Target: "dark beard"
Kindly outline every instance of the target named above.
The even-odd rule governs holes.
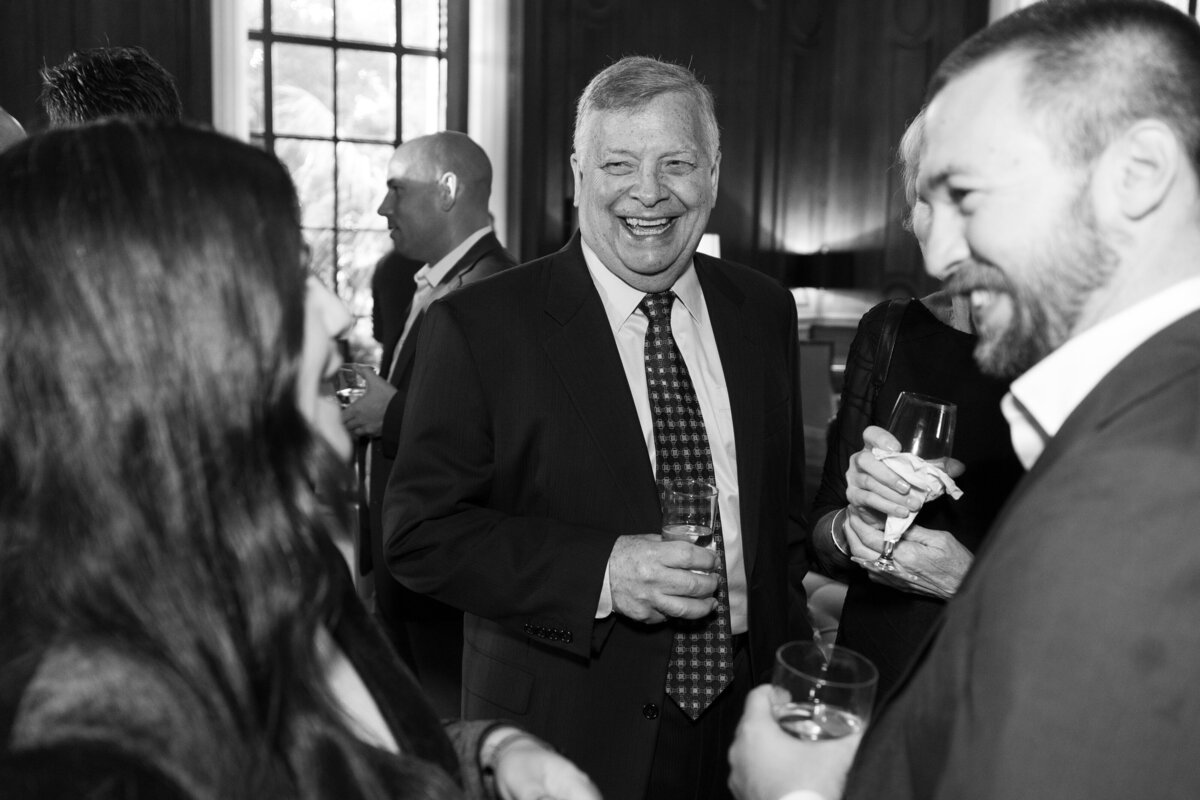
[[[981,336],[974,353],[981,372],[1001,378],[1014,378],[1024,373],[1064,343],[1070,336],[1086,302],[1096,290],[1107,284],[1117,266],[1117,255],[1103,239],[1088,201],[1086,184],[1071,205],[1070,211],[1065,214],[1061,230],[1049,238],[1040,254],[1031,260],[1029,277],[1022,285],[1006,279],[997,281],[1001,273],[993,267],[985,268],[990,274],[986,284],[992,290],[1008,294],[1012,300],[1014,318],[1006,329],[990,337]]]

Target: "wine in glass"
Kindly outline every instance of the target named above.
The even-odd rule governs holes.
[[[339,367],[336,380],[335,395],[341,407],[345,408],[363,396],[367,388],[367,380],[358,369],[371,369],[370,365],[350,363],[345,363]]]
[[[835,645],[823,645],[803,639],[785,644],[778,649],[772,680],[772,714],[783,731],[797,738],[808,741],[835,739],[863,731],[869,719],[879,673],[870,661],[854,651]]]
[[[685,541],[711,550],[715,549],[714,536],[714,524],[717,507],[717,487],[711,483],[695,479],[676,479],[665,482],[662,487],[662,506],[663,514],[661,534],[665,541]]]
[[[896,400],[887,429],[900,441],[900,451],[943,467],[951,453],[956,425],[956,405],[929,396],[911,392],[901,392]],[[884,549],[879,559],[873,563],[876,568],[886,571],[895,571],[893,551],[903,532],[889,533],[885,527]]]

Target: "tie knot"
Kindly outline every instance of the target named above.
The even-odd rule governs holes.
[[[650,321],[657,321],[664,318],[669,319],[671,308],[676,295],[671,291],[646,294],[639,305]]]

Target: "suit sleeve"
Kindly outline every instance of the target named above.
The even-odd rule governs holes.
[[[384,556],[392,576],[411,589],[520,632],[551,631],[554,635],[541,637],[546,643],[588,658],[597,601],[607,563],[617,533],[514,512],[523,491],[522,476],[533,467],[516,453],[511,463],[497,464],[496,436],[508,433],[493,417],[492,399],[484,375],[505,366],[478,364],[462,326],[447,303],[433,303],[423,322],[398,455],[384,501]],[[533,419],[540,411],[530,407],[524,414]]]

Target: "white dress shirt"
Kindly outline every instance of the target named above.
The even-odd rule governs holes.
[[[729,590],[731,633],[744,633],[748,628],[747,585],[742,549],[736,450],[728,391],[703,293],[694,268],[691,264],[671,289],[678,297],[672,308],[672,332],[695,388],[712,454]],[[645,293],[631,287],[606,268],[585,242],[581,242],[584,258],[607,315],[637,411],[652,471],[656,469],[656,453],[653,432],[653,419],[645,373],[644,348],[649,322],[639,307]],[[604,617],[612,612],[611,591],[606,571],[597,616]]]
[[[1014,450],[1026,469],[1030,469],[1071,413],[1114,367],[1135,349],[1156,334],[1193,311],[1200,310],[1200,277],[1185,280],[1126,309],[1070,339],[1013,382],[1009,393],[1002,399],[1002,410],[1009,423]]]

